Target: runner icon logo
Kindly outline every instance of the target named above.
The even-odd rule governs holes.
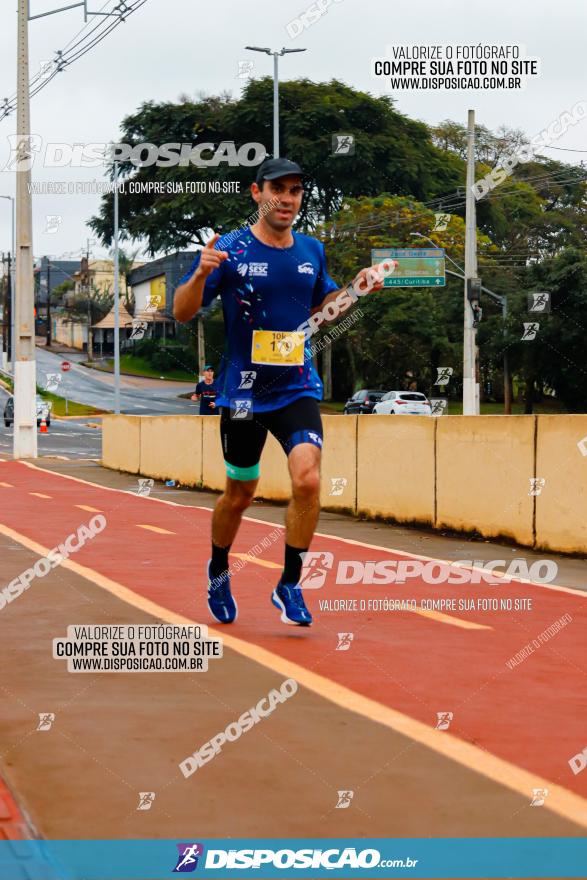
[[[338,792],[338,801],[335,808],[338,809],[345,809],[349,807],[352,799],[354,795],[354,791],[350,790],[343,790]]]
[[[545,803],[545,799],[548,795],[549,791],[547,788],[536,788],[531,791],[533,792],[532,799],[530,806],[541,806]]]
[[[331,552],[308,551],[301,554],[303,563],[303,566],[300,578],[300,587],[303,589],[319,589],[324,585],[326,578],[327,571],[333,568],[334,557]]]
[[[240,371],[241,379],[239,386],[239,390],[246,390],[252,388],[254,381],[256,378],[256,371]]]
[[[54,713],[39,713],[39,723],[36,729],[38,731],[46,731],[51,730],[52,724],[56,717]]]
[[[173,871],[175,873],[182,873],[193,872],[197,868],[199,859],[203,855],[204,849],[203,844],[197,843],[181,843],[176,845],[179,853],[177,863]]]
[[[347,478],[341,477],[335,477],[331,479],[331,489],[329,493],[330,496],[339,496],[343,494],[344,490],[347,486],[348,482]]]
[[[354,635],[351,631],[350,633],[338,633],[338,643],[336,649],[338,651],[346,651],[350,649],[352,640],[354,639]]]
[[[445,730],[449,729],[452,720],[454,716],[452,712],[437,712],[437,720],[436,729],[441,730]]]
[[[150,810],[156,796],[155,792],[139,792],[139,804],[136,811],[143,811]]]
[[[252,400],[248,399],[241,400],[239,399],[231,400],[231,418],[237,420],[251,420],[253,415],[252,410]]]

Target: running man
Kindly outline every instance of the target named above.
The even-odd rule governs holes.
[[[212,521],[212,554],[208,566],[208,608],[217,622],[232,623],[237,618],[237,605],[232,595],[228,556],[244,513],[254,497],[260,473],[259,461],[269,430],[279,442],[287,456],[292,492],[285,519],[285,555],[283,572],[271,598],[285,624],[308,626],[313,622],[299,585],[304,554],[311,544],[319,513],[320,465],[323,434],[319,405],[324,387],[312,363],[310,343],[300,327],[342,292],[328,274],[323,243],[291,229],[304,195],[302,168],[282,157],[263,161],[250,192],[259,209],[257,223],[221,237],[215,233],[181,280],[174,296],[174,317],[183,323],[192,319],[202,305],[208,306],[216,296],[221,296],[225,326],[225,349],[217,381],[221,440],[227,475],[225,490],[216,503]],[[364,268],[347,288],[346,296],[383,288],[382,276]]]
[[[194,393],[191,397],[191,400],[200,400],[199,415],[212,415],[217,413],[216,404],[217,391],[214,382],[214,371],[211,365],[205,365],[203,372],[203,380],[197,383]]]

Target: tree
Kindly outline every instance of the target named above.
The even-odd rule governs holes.
[[[298,222],[301,229],[311,230],[338,210],[345,199],[376,195],[383,190],[428,200],[454,189],[465,180],[462,160],[435,147],[426,126],[395,111],[390,97],[374,97],[337,81],[322,83],[299,80],[281,83],[280,92],[282,154],[299,160],[310,176],[307,196]],[[202,183],[238,181],[241,194],[208,192],[194,195],[185,192],[154,196],[125,192],[119,196],[121,240],[146,240],[149,254],[175,250],[206,241],[209,229],[226,230],[245,224],[254,207],[248,189],[255,169],[222,165],[215,168],[150,166],[137,169],[129,162],[119,164],[122,180],[176,184],[196,181]],[[233,141],[239,146],[251,142],[272,143],[272,79],[268,78],[250,81],[239,99],[224,95],[177,103],[144,103],[136,113],[123,119],[122,141],[134,144],[148,142],[153,144]],[[113,194],[103,197],[100,214],[88,223],[106,245],[112,240]],[[343,132],[355,135],[355,155],[332,155],[332,135]]]

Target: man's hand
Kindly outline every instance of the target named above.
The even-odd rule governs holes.
[[[190,399],[193,401],[197,401],[199,399],[199,395],[195,394],[192,394]]]
[[[213,409],[214,409],[216,405],[214,401],[210,401],[209,403],[209,407]]]
[[[228,258],[228,252],[224,251],[216,250],[214,246],[220,237],[218,233],[214,233],[201,252],[200,262],[195,274],[196,276],[206,278]]]

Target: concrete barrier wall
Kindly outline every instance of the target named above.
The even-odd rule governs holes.
[[[587,457],[577,445],[587,436],[587,416],[499,416],[422,418],[406,416],[324,416],[325,442],[322,470],[321,505],[326,508],[480,534],[489,538],[508,537],[523,545],[576,553],[587,553]],[[103,420],[103,465],[160,479],[173,478],[185,484],[221,491],[226,480],[217,418],[193,416],[106,416]],[[259,496],[283,502],[290,494],[286,457],[273,437],[269,436],[262,457]],[[534,477],[546,482],[536,495],[530,494]],[[587,453],[587,438],[582,449]]]
[[[357,511],[366,515],[388,517],[405,522],[416,522],[434,525],[435,496],[434,457],[434,436],[438,419],[413,416],[360,415],[358,419],[357,492]]]
[[[536,545],[541,548],[576,553],[585,553],[587,549],[587,415],[563,415],[557,416],[542,416],[538,417],[537,440],[536,477],[545,481],[536,502]]]
[[[534,443],[535,417],[531,416],[447,416],[437,419],[436,454],[436,489],[437,503],[436,526],[465,531],[476,531],[486,537],[505,536],[525,545],[532,545],[534,497],[529,494],[531,487],[530,479],[534,476]]]
[[[107,415],[102,418],[102,465],[117,470],[121,470],[131,473],[139,473],[140,457],[140,442],[141,424],[143,417],[123,415]]]
[[[174,479],[185,485],[202,486],[202,418],[179,418],[175,416],[164,416],[142,417],[140,441],[140,466],[141,474],[161,480]]]

